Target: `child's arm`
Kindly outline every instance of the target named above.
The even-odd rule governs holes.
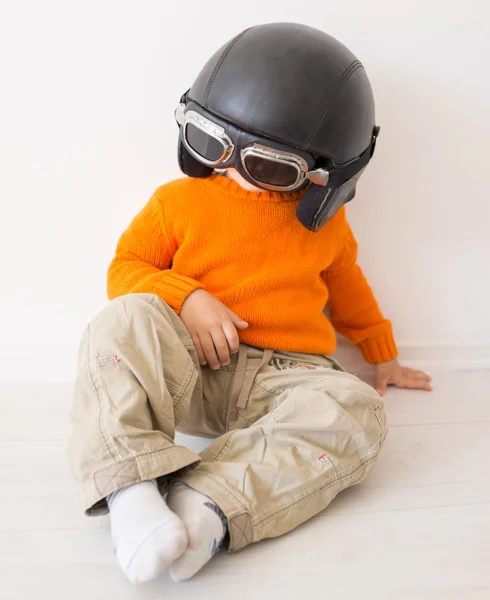
[[[361,269],[357,263],[357,243],[342,211],[339,216],[342,233],[333,264],[323,273],[329,292],[329,302],[331,321],[336,330],[358,346],[368,363],[376,365],[375,384],[378,391],[383,394],[387,385],[392,384],[396,386],[430,390],[430,377],[419,371],[401,367],[396,359],[397,351],[390,322],[383,317],[373,293]]]
[[[166,222],[163,203],[157,191],[142,210],[133,220],[118,242],[116,254],[109,267],[107,279],[107,291],[110,299],[129,293],[149,293],[159,295],[178,315],[186,298],[194,291],[203,287],[199,282],[179,274],[171,269],[172,260],[178,246]]]
[[[373,293],[361,269],[357,263],[358,252],[357,243],[343,214],[339,215],[341,234],[334,260],[329,268],[323,273],[329,292],[329,304],[331,321],[336,330],[358,346],[368,363],[373,364],[396,359],[398,353],[392,331],[391,323],[383,317]]]
[[[217,299],[205,291],[199,282],[176,272],[171,266],[178,244],[166,222],[164,202],[157,191],[143,209],[135,218],[119,240],[115,256],[108,270],[107,287],[109,299],[131,293],[146,293],[158,295],[179,315],[192,336],[201,364],[209,363],[211,368],[217,369],[230,363],[230,352],[237,352],[239,345],[238,329],[246,329],[248,324],[232,312]]]

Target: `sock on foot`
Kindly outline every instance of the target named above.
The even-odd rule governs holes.
[[[183,523],[169,508],[160,494],[155,480],[139,483],[113,493],[108,496],[112,536],[118,561],[129,580],[136,583],[150,580],[156,577],[184,552],[187,546],[187,536]]]
[[[227,528],[226,519],[217,505],[208,497],[183,484],[178,484],[170,490],[167,499],[169,507],[180,517],[186,529],[188,538],[188,544],[187,548],[180,558],[173,562],[170,568],[170,575],[174,581],[182,581],[190,578],[203,568],[221,546],[225,536]]]

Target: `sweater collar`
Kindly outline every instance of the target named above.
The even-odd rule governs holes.
[[[235,181],[222,175],[214,174],[202,181],[216,189],[216,191],[222,194],[230,195],[236,198],[251,201],[272,203],[287,202],[298,202],[305,192],[307,188],[297,192],[292,192],[286,193],[267,191],[266,190],[259,192],[248,191],[244,189]]]

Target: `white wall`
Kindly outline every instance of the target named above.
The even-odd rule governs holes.
[[[490,332],[490,210],[486,180],[489,169],[490,123],[490,36],[486,0],[414,0],[406,3],[384,0],[329,2],[322,0],[250,0],[228,4],[218,11],[207,2],[88,0],[84,2],[1,0],[0,11],[0,377],[70,377],[74,371],[77,342],[87,321],[105,304],[105,272],[120,233],[158,185],[179,175],[175,151],[177,132],[173,119],[174,106],[208,57],[226,40],[251,24],[280,20],[298,21],[322,28],[348,44],[366,65],[377,95],[378,119],[383,130],[375,159],[363,179],[358,196],[348,211],[361,246],[361,260],[387,315],[393,319],[402,352],[423,347],[430,352],[451,348],[456,357],[462,348],[489,348]]]

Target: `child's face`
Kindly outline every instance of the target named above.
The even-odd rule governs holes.
[[[215,170],[220,174],[225,176],[233,180],[240,185],[243,189],[247,191],[259,193],[264,192],[264,190],[253,185],[246,180],[239,174],[237,170],[232,168],[227,168],[229,169]]]

